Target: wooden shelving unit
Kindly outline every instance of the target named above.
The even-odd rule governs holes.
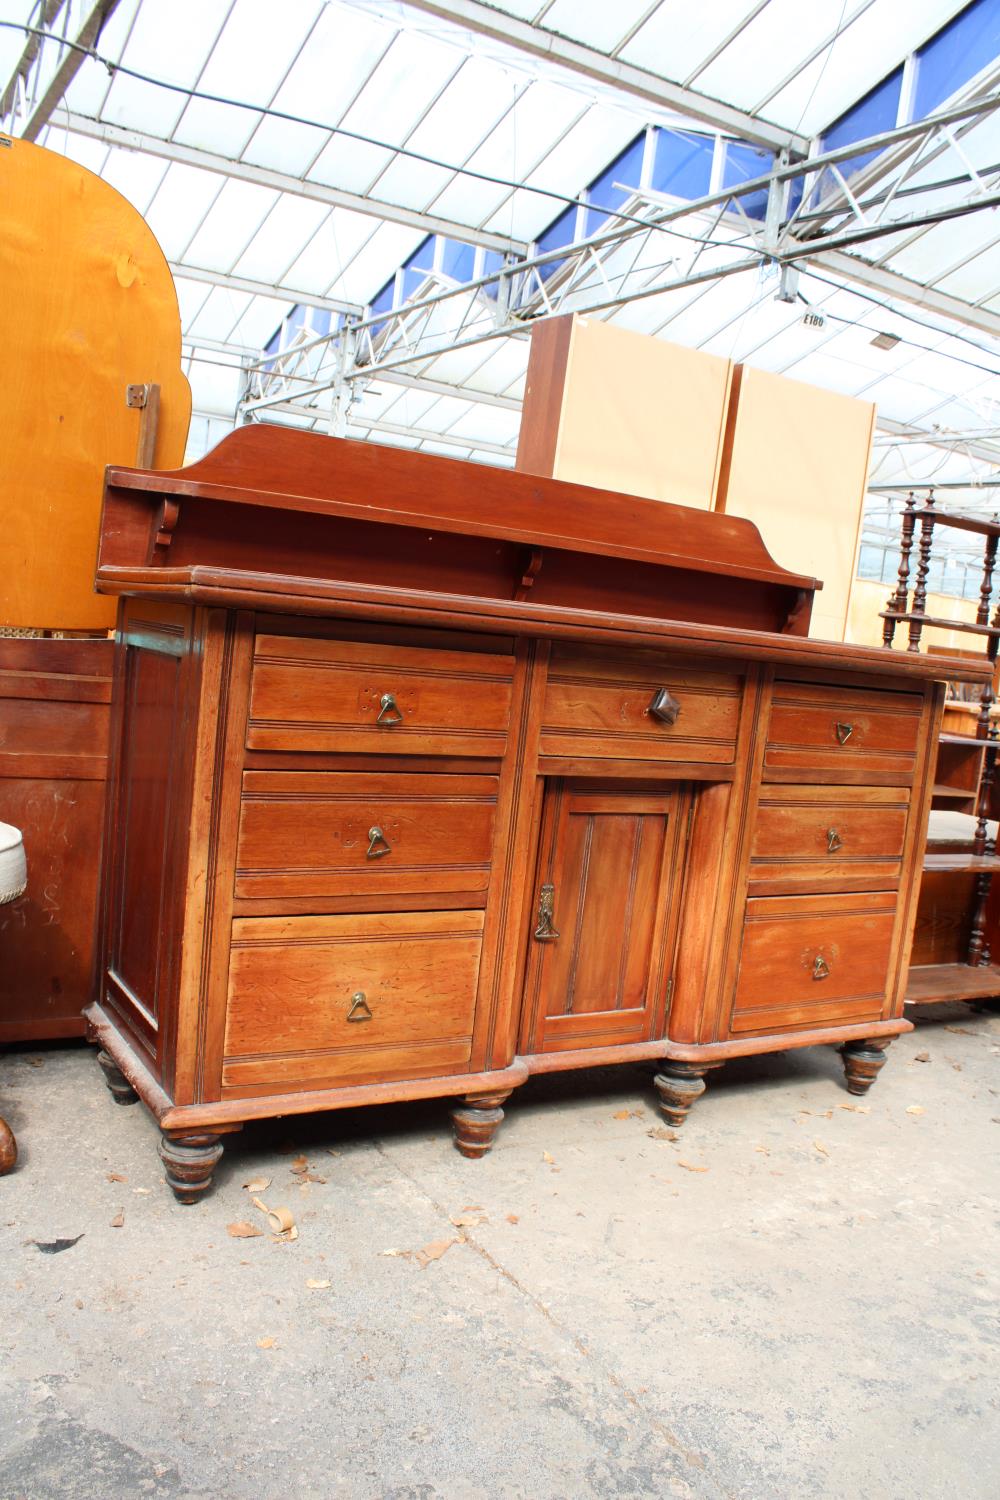
[[[923,864],[924,877],[913,952],[936,958],[947,948],[954,961],[912,964],[905,998],[908,1006],[953,1001],[983,1001],[1000,995],[1000,967],[992,963],[986,933],[986,915],[993,875],[1000,871],[1000,860],[987,831],[998,744],[993,719],[994,683],[984,688],[978,707],[960,706],[976,732],[969,734],[954,732],[955,715],[950,715],[948,730],[940,734],[932,794],[931,808],[972,815],[975,821],[970,835],[927,847]],[[898,583],[883,613],[883,645],[891,649],[897,627],[909,625],[908,650],[918,651],[924,627],[941,627],[983,640],[988,660],[996,665],[1000,643],[1000,604],[991,612],[994,570],[1000,538],[1000,520],[938,511],[932,492],[921,508],[911,492],[903,513]],[[982,583],[975,622],[939,618],[926,613],[927,581],[935,526],[945,526],[985,538]],[[920,530],[916,576],[911,600],[909,584],[910,557],[918,521]]]

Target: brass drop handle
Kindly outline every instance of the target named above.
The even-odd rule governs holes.
[[[828,964],[822,954],[817,954],[813,960],[812,973],[812,979],[815,981],[823,980],[829,977],[831,972]]]
[[[843,846],[843,841],[837,829],[832,827],[827,830],[827,848],[829,853],[834,853],[840,850]]]
[[[647,713],[661,723],[671,726],[675,723],[681,711],[681,705],[667,688],[659,688],[654,693],[648,706]]]
[[[542,884],[540,892],[536,928],[533,936],[539,941],[552,941],[559,938],[560,934],[553,925],[554,907],[554,885],[550,883]]]
[[[373,1014],[368,1002],[364,991],[356,991],[352,997],[348,1010],[346,1018],[348,1022],[355,1023],[367,1022],[373,1020]]]
[[[403,722],[404,715],[400,709],[393,694],[388,692],[381,695],[379,701],[380,705],[376,723],[389,727]]]
[[[854,730],[854,724],[837,721],[834,726],[837,740],[841,746],[845,745],[852,735]]]
[[[388,855],[391,851],[391,847],[380,826],[374,825],[367,831],[370,842],[366,854],[367,859],[376,859]]]

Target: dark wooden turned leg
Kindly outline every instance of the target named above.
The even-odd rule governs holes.
[[[217,1134],[203,1132],[199,1133],[165,1133],[161,1138],[159,1152],[165,1167],[167,1181],[179,1202],[186,1204],[196,1203],[210,1188],[214,1171],[223,1154],[223,1147]]]
[[[712,1065],[665,1060],[653,1080],[659,1096],[659,1108],[672,1126],[679,1127],[684,1123],[692,1106],[706,1090],[704,1075]]]
[[[485,1155],[491,1148],[494,1136],[504,1117],[504,1111],[500,1106],[508,1098],[511,1090],[502,1092],[476,1096],[466,1096],[462,1105],[452,1110],[451,1115],[454,1133],[454,1143],[458,1151],[466,1157],[477,1159]]]
[[[848,1093],[859,1096],[866,1094],[886,1061],[885,1051],[891,1039],[862,1039],[845,1043],[840,1049],[842,1055]]]
[[[128,1105],[137,1102],[139,1096],[129,1083],[110,1055],[102,1050],[97,1053],[97,1060],[105,1076],[106,1084],[116,1103],[120,1105]]]
[[[0,1175],[4,1175],[11,1171],[16,1164],[18,1154],[15,1136],[4,1119],[0,1119]]]

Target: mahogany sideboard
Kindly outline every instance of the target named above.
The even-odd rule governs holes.
[[[122,1103],[139,1096],[157,1117],[169,1185],[187,1203],[207,1189],[225,1136],[250,1119],[390,1100],[452,1096],[456,1145],[470,1157],[488,1150],[508,1095],[533,1072],[649,1058],[666,1118],[680,1125],[710,1070],[736,1055],[837,1042],[852,1093],[870,1086],[893,1036],[908,1030],[903,999],[945,677],[981,682],[988,667],[808,639],[814,581],[779,568],[748,521],[436,457],[262,426],[239,429],[197,465],[173,473],[108,470],[97,579],[119,602],[101,924],[100,997],[87,1013],[111,1090]]]

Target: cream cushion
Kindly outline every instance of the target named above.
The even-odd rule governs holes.
[[[25,853],[20,829],[0,822],[0,903],[12,901],[25,892],[27,884],[27,871]]]

